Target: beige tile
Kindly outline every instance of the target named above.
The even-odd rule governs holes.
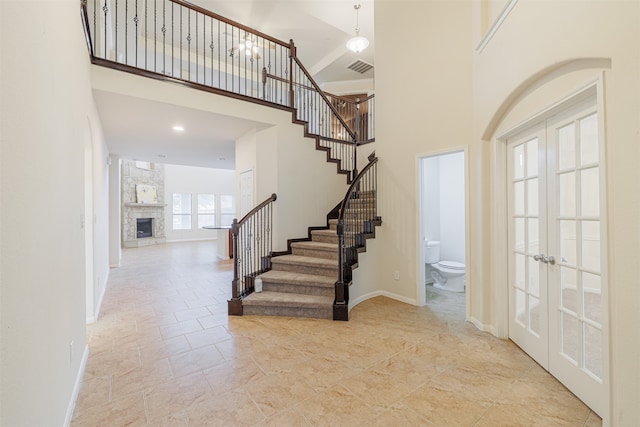
[[[339,383],[348,384],[353,380],[350,379],[363,371],[349,366],[341,361],[330,356],[320,355],[308,360],[302,361],[295,366],[295,372],[297,376],[316,391],[323,391]]]
[[[150,343],[139,348],[140,354],[140,359],[142,364],[148,363],[157,360],[174,356],[192,350],[185,336],[178,336],[173,338],[156,342]]]
[[[192,319],[186,321],[180,322],[173,324],[169,324],[160,326],[160,331],[164,339],[172,338],[177,336],[195,332],[203,329],[202,328],[197,320]]]
[[[429,383],[404,398],[403,403],[435,425],[442,426],[472,426],[486,411],[490,407],[490,403],[483,400],[471,399],[449,390],[432,387]]]
[[[190,308],[185,310],[174,311],[173,313],[178,321],[178,322],[182,322],[186,320],[190,320],[197,319],[200,317],[206,317],[211,315],[208,309],[204,307],[198,307],[194,308]]]
[[[112,378],[112,398],[117,399],[125,396],[131,393],[141,391],[155,384],[166,382],[173,378],[171,368],[167,359],[160,359],[160,360],[144,363],[141,366],[122,373],[115,374]]]
[[[273,416],[266,419],[262,422],[256,425],[262,427],[309,427],[313,425],[301,414],[294,408],[288,409],[278,413]]]
[[[329,389],[308,399],[297,405],[296,410],[314,425],[339,425],[348,426],[365,425],[371,423],[375,416],[372,411],[362,400],[358,398],[351,392],[341,385],[337,385]]]
[[[177,414],[174,414],[151,422],[147,424],[147,427],[188,427],[188,421],[186,413],[181,413]]]
[[[189,427],[229,426],[252,426],[264,421],[265,417],[244,390],[238,390],[216,395],[210,393],[200,396],[194,403],[190,405],[187,412],[188,416]]]
[[[565,420],[543,414],[537,411],[535,406],[528,407],[523,405],[494,404],[487,411],[473,427],[517,426],[545,427],[552,426],[570,426],[581,427],[584,423],[567,423]]]
[[[145,426],[147,422],[143,397],[142,393],[134,393],[121,399],[115,400],[105,404],[91,407],[83,411],[76,411],[70,426],[114,426],[118,425],[125,426]]]
[[[130,370],[140,366],[140,358],[138,348],[128,348],[130,349],[116,350],[109,352],[105,352],[89,357],[85,369],[84,378],[87,380],[98,377],[103,377],[116,374]]]
[[[305,383],[296,375],[292,373],[276,373],[278,374],[269,375],[251,382],[245,388],[262,413],[267,417],[272,416],[279,412],[292,407],[296,404],[314,395],[315,391]]]
[[[518,381],[509,389],[509,392],[500,397],[497,403],[509,405],[531,407],[536,408],[538,413],[544,416],[555,418],[572,423],[584,423],[587,419],[590,412],[589,408],[580,401],[564,387],[558,383],[554,385],[550,380],[550,383]]]
[[[455,366],[448,369],[436,377],[431,381],[430,386],[448,390],[458,395],[472,400],[476,400],[491,403],[499,397],[508,393],[514,381],[513,379],[489,373],[475,371],[462,367]]]
[[[179,354],[169,358],[172,370],[175,377],[179,377],[198,371],[212,367],[219,364],[223,363],[225,359],[215,346],[208,346]]]
[[[205,329],[218,326],[224,326],[228,324],[229,318],[228,314],[227,314],[226,310],[222,313],[214,314],[209,316],[201,317],[197,319],[201,326]]]
[[[426,426],[424,427],[436,426],[432,423],[426,417],[414,411],[404,404],[398,404],[391,407],[380,414],[372,421],[371,425],[374,426],[384,427],[391,426]]]
[[[216,326],[211,328],[185,335],[190,345],[193,349],[215,344],[221,341],[229,340],[233,338],[231,334],[222,326]]]
[[[152,426],[241,425],[279,426],[334,425],[416,425],[457,426],[550,425],[600,426],[603,421],[510,341],[497,339],[464,320],[464,295],[431,289],[426,307],[415,307],[380,296],[363,302],[352,310],[349,322],[333,322],[328,320],[248,316],[226,316],[233,263],[214,261],[215,242],[191,242],[123,251],[122,267],[111,270],[99,320],[86,328],[90,355],[73,419],[73,426],[148,425]]]
[[[106,404],[111,400],[111,375],[103,377],[95,377],[91,379],[85,380],[82,384],[76,404],[76,411],[81,412],[91,407]]]
[[[187,376],[173,379],[169,381],[158,384],[145,389],[144,394],[146,404],[147,414],[150,421],[158,420],[166,417],[172,414],[179,413],[195,402],[198,398],[212,392],[201,371]]]
[[[241,388],[266,376],[263,372],[252,359],[237,359],[228,361],[205,370],[204,374],[214,394],[221,394]]]
[[[257,348],[253,350],[253,358],[260,368],[267,374],[272,374],[286,372],[292,372],[295,366],[300,363],[308,360],[308,358],[296,349],[286,347],[278,345],[267,345],[259,346],[259,343],[255,343]]]

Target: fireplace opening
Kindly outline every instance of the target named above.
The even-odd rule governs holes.
[[[137,218],[137,238],[152,237],[152,218]]]

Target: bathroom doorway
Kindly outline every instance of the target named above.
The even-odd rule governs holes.
[[[455,150],[424,155],[419,157],[419,172],[418,176],[419,204],[418,263],[418,305],[435,304],[448,304],[452,310],[458,309],[461,316],[467,317],[468,282],[467,251],[467,208],[468,204],[466,146]]]

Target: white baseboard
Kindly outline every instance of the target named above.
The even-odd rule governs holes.
[[[72,419],[75,408],[76,403],[80,390],[82,383],[87,361],[89,354],[89,348],[87,343],[84,350],[83,355],[76,378],[71,397],[68,406],[63,426],[65,427],[69,427]]]
[[[484,332],[486,332],[490,333],[495,336],[498,337],[497,331],[493,325],[490,325],[484,324],[477,319],[473,317],[469,317],[467,320],[474,325],[478,329]]]
[[[166,243],[174,243],[189,242],[210,241],[217,241],[217,237],[203,237],[201,238],[188,238],[168,239],[167,238]]]
[[[385,291],[375,291],[363,295],[349,302],[349,312],[354,307],[360,303],[366,300],[376,297],[380,296],[384,296],[398,301],[412,305],[417,305],[417,301],[415,299],[407,298],[403,296]]]

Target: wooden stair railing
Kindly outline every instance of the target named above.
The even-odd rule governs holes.
[[[273,251],[273,241],[272,237],[273,225],[273,204],[278,196],[274,193],[244,216],[241,220],[234,219],[231,228],[231,233],[233,245],[234,263],[234,277],[232,283],[232,297],[228,302],[228,315],[242,315],[243,310],[242,299],[254,291],[254,277],[270,269],[270,258]]]
[[[316,138],[316,148],[327,152],[327,161],[336,163],[339,173],[347,174],[349,183],[357,174],[356,145],[373,141],[373,97],[359,102],[354,106],[362,112],[353,116],[360,122],[348,125],[332,101],[334,97],[325,94],[298,59],[293,41],[285,42],[183,0],[81,0],[81,18],[92,63],[151,78],[168,81],[218,94],[273,107],[292,111],[294,122],[305,124],[305,135]]]

